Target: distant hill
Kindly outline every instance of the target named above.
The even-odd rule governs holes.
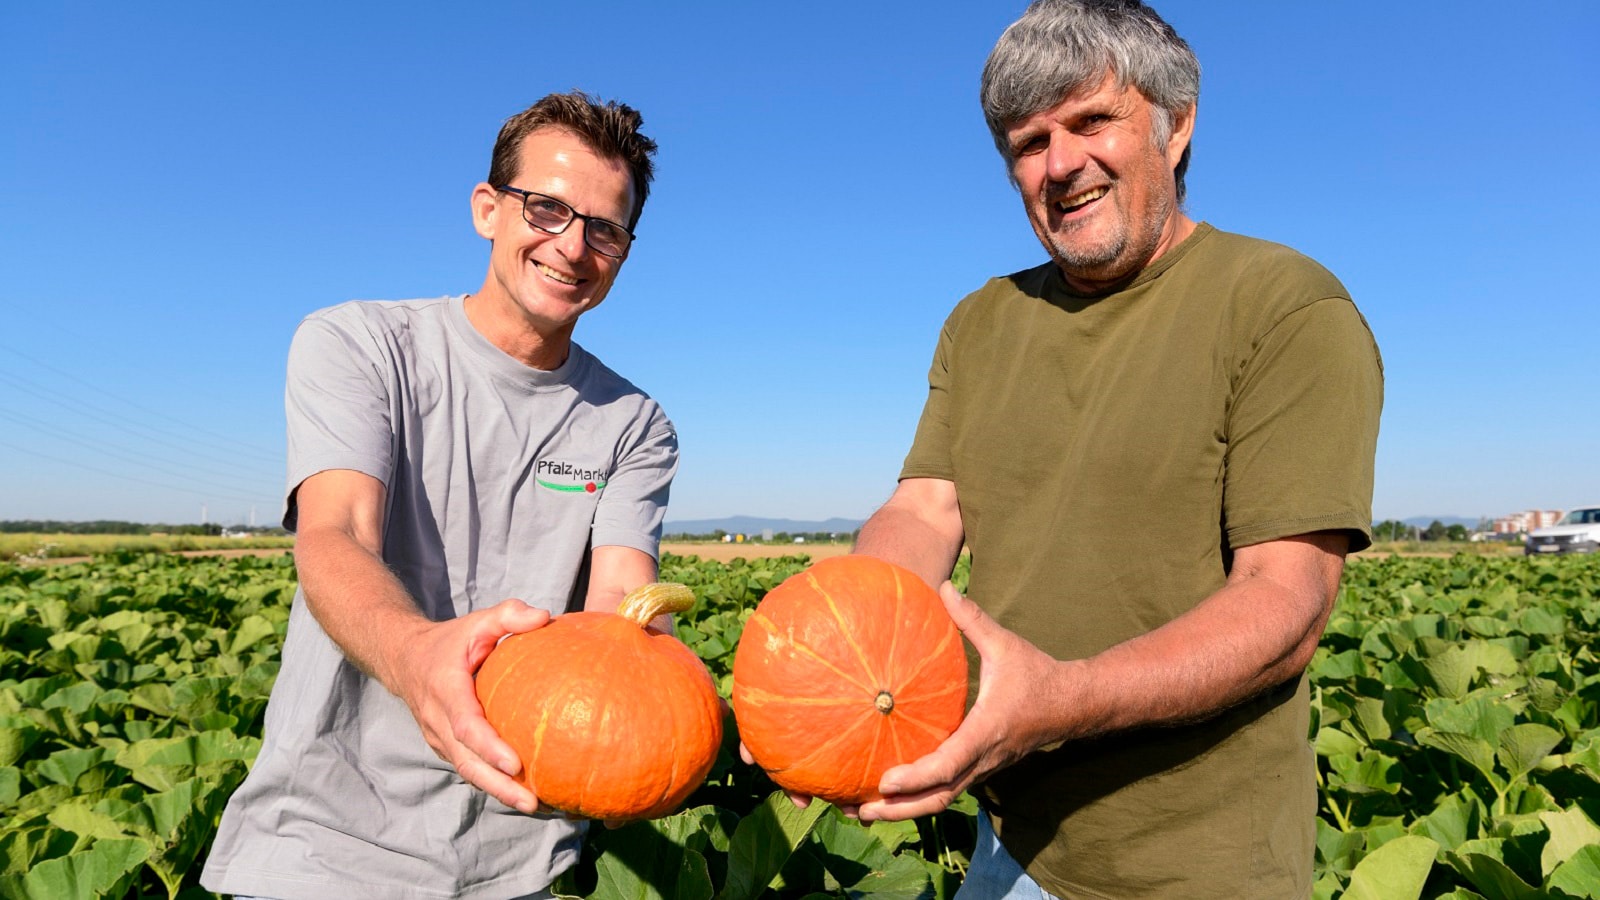
[[[860,527],[865,520],[838,518],[831,518],[824,520],[800,520],[746,516],[741,515],[717,519],[666,521],[663,526],[663,534],[709,535],[719,530],[731,534],[759,534],[770,528],[774,533],[785,532],[790,534],[823,532],[847,535]]]

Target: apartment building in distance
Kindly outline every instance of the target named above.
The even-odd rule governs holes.
[[[1508,534],[1522,534],[1536,529],[1555,525],[1563,515],[1563,510],[1529,510],[1495,518],[1493,524],[1493,533],[1497,535]]]

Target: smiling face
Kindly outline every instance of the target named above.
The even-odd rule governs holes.
[[[1007,129],[1012,175],[1018,186],[1034,231],[1073,288],[1088,293],[1103,291],[1133,278],[1150,262],[1191,233],[1195,225],[1179,209],[1173,171],[1192,133],[1193,107],[1174,118],[1169,138],[1156,142],[1156,110],[1135,87],[1119,87],[1109,74],[1095,89],[1076,92],[1058,104],[1018,121]]]
[[[474,189],[471,205],[477,233],[492,242],[489,271],[482,289],[468,300],[468,315],[475,327],[504,351],[537,368],[552,369],[563,363],[577,317],[603,302],[624,260],[599,254],[584,242],[584,223],[574,219],[561,234],[550,234],[530,226],[523,217],[523,198],[482,183]],[[623,161],[600,156],[578,137],[563,129],[543,128],[526,135],[519,150],[519,167],[511,186],[560,199],[580,214],[622,223],[630,221],[635,199],[630,172]]]

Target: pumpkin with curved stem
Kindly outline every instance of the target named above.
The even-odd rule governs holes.
[[[842,804],[856,804],[879,797],[878,783],[887,768],[917,759],[936,748],[961,723],[967,694],[967,667],[960,634],[934,590],[910,572],[885,561],[859,554],[824,559],[786,580],[764,597],[744,627],[734,661],[732,704],[740,736],[751,755],[775,782],[786,789]]]
[[[705,780],[721,744],[723,710],[710,675],[698,657],[677,639],[647,625],[658,615],[686,610],[695,602],[690,589],[678,584],[650,584],[629,593],[616,614],[596,611],[567,612],[537,630],[505,638],[489,655],[476,676],[476,690],[487,720],[518,755],[523,767],[518,780],[535,793],[541,805],[588,818],[615,820],[658,817],[674,810]]]

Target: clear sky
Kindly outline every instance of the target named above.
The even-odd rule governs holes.
[[[282,511],[283,362],[294,327],[307,312],[352,298],[398,299],[470,292],[482,284],[488,246],[472,232],[467,206],[501,121],[545,93],[575,87],[637,106],[660,147],[657,176],[633,252],[607,302],[580,322],[577,340],[659,399],[680,430],[682,461],[669,521],[743,514],[804,519],[868,515],[890,492],[920,409],[933,342],[950,307],[987,278],[1044,261],[982,123],[975,95],[984,56],[1023,2],[831,2],[806,3],[4,3],[0,21],[0,517],[273,523]],[[1519,7],[1487,2],[1167,2],[1156,5],[1198,52],[1204,72],[1188,204],[1193,218],[1300,248],[1342,277],[1373,327],[1386,361],[1386,392],[1373,516],[1481,515],[1600,502],[1600,307],[1589,279],[1600,132],[1600,3],[1558,0]]]

